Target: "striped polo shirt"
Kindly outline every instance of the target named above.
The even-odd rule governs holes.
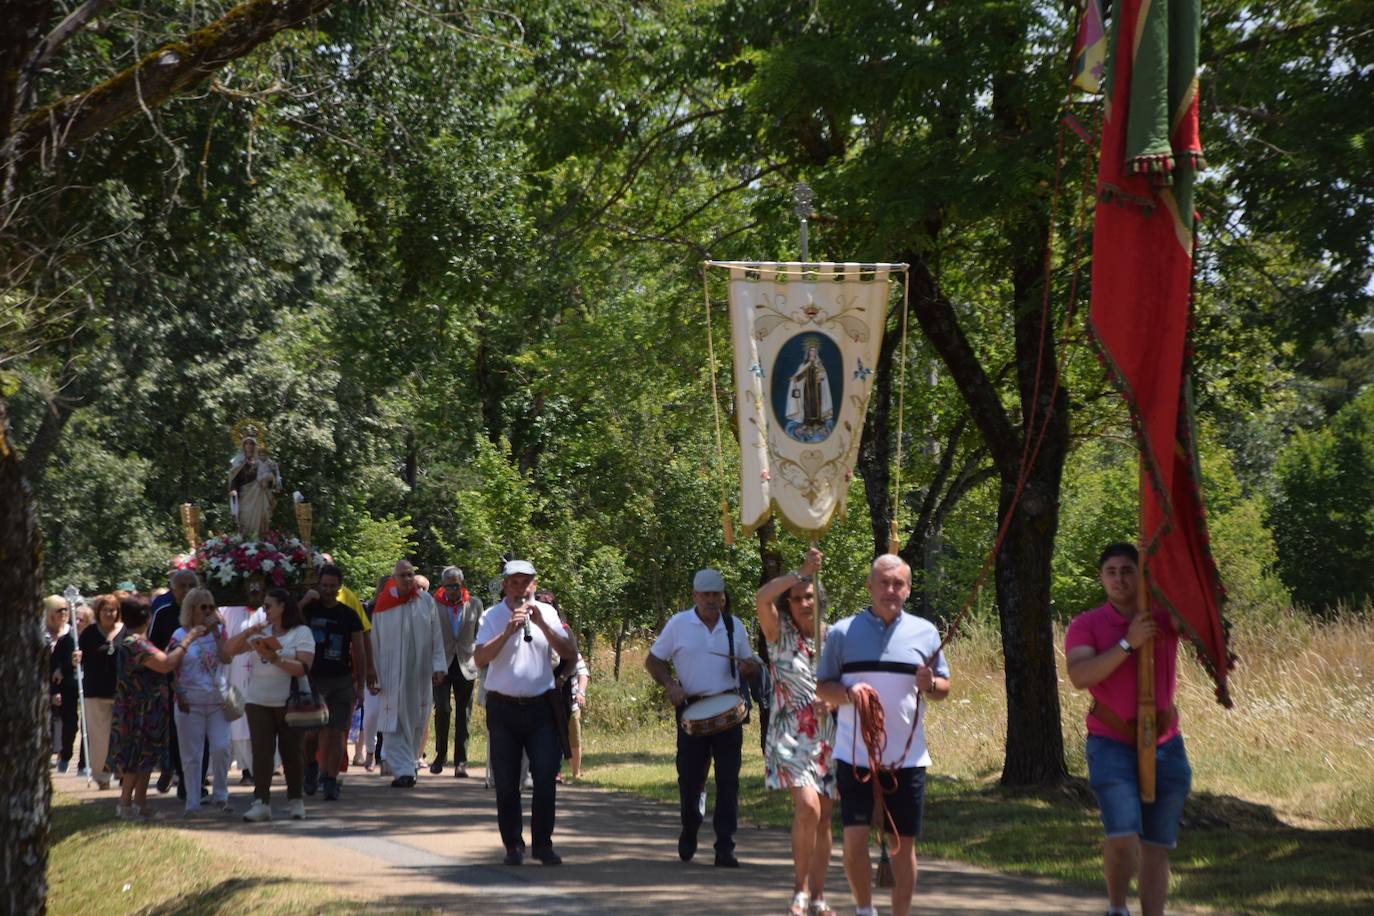
[[[836,623],[827,634],[817,676],[818,681],[838,681],[847,688],[862,681],[876,689],[884,711],[886,737],[883,765],[903,767],[925,767],[931,764],[923,729],[925,701],[920,704],[922,711],[912,735],[913,718],[917,711],[916,670],[932,658],[936,675],[949,678],[949,667],[940,649],[940,634],[933,624],[922,618],[903,612],[889,625],[868,608]],[[839,708],[834,758],[866,769],[869,765],[868,753],[861,736],[856,736],[856,711],[849,703]],[[905,757],[900,757],[910,735],[911,741]]]

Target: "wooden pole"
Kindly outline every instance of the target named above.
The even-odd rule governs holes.
[[[821,590],[819,572],[813,584],[815,599],[813,618],[813,643],[814,649],[811,659],[813,673],[818,671],[820,658],[823,646],[824,615],[820,600]],[[818,537],[813,533],[810,544],[812,549],[818,548]]]
[[[1144,642],[1135,653],[1137,657],[1137,718],[1138,784],[1142,803],[1153,803],[1155,799],[1156,752],[1156,724],[1154,670],[1154,641],[1153,637]],[[1143,554],[1139,572],[1137,604],[1137,616],[1151,614],[1146,571]]]

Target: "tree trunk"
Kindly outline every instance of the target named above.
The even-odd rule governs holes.
[[[1029,481],[995,560],[995,578],[1005,662],[1005,683],[1007,699],[1007,733],[1002,784],[1011,786],[1052,785],[1066,779],[1056,659],[1049,594],[1051,563],[1058,512],[1055,498],[1062,459],[1053,462],[1054,485],[1042,480]],[[1004,514],[1011,503],[1015,481],[1002,483],[998,514]]]
[[[1062,388],[1051,398],[1056,370],[1054,335],[1042,325],[1035,266],[1027,260],[1014,271],[1016,356],[1023,426],[1019,436],[960,324],[953,306],[944,296],[927,264],[912,252],[912,312],[950,372],[989,451],[1001,482],[1000,516],[1004,517],[1013,497],[1022,462],[1024,436],[1045,433],[1005,540],[994,561],[1008,696],[1008,727],[1003,782],[1010,785],[1055,784],[1065,777],[1057,678],[1050,612],[1050,564],[1057,527],[1059,483],[1068,442],[1068,403]],[[1024,424],[1035,404],[1034,425]]]
[[[52,793],[47,763],[50,755],[49,702],[46,686],[46,652],[40,626],[42,577],[40,536],[30,490],[20,471],[20,459],[9,437],[4,401],[0,399],[0,518],[6,520],[0,526],[0,626],[8,636],[0,642],[0,683],[7,685],[7,699],[0,706],[0,733],[6,736],[6,753],[0,756],[0,795],[6,799],[0,821],[0,913],[43,913],[47,901],[48,821]]]
[[[786,565],[778,540],[776,520],[771,517],[756,530],[761,562],[761,585],[782,574]],[[737,606],[733,611],[736,616],[741,612]],[[752,599],[748,604],[752,606]]]
[[[613,679],[618,682],[620,678],[623,647],[629,628],[630,617],[628,610],[622,617],[620,628],[615,641],[614,652]]]

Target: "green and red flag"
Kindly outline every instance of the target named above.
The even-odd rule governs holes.
[[[1103,76],[1107,44],[1101,0],[1085,0],[1082,7],[1079,25],[1073,49],[1073,67],[1072,86],[1089,93],[1099,93]]]
[[[1199,0],[1117,0],[1113,6],[1094,229],[1090,332],[1110,378],[1127,400],[1141,456],[1141,553],[1153,599],[1167,606],[1215,681],[1218,701],[1230,706],[1226,677],[1233,663],[1220,607],[1224,595],[1210,550],[1196,452],[1189,372],[1194,226],[1193,189],[1197,171],[1203,166],[1198,127]]]

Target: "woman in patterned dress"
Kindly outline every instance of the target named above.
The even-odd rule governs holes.
[[[112,713],[112,728],[107,769],[121,776],[121,798],[116,814],[121,818],[152,817],[145,800],[150,774],[160,762],[168,742],[169,702],[167,674],[177,670],[186,654],[187,645],[205,634],[204,626],[193,626],[181,642],[163,654],[147,638],[146,633],[151,617],[147,600],[130,596],[121,600],[119,613],[126,629],[117,637],[117,681]]]
[[[787,573],[766,583],[756,594],[757,621],[767,642],[773,695],[765,763],[765,783],[768,788],[790,790],[795,805],[791,836],[794,865],[794,895],[788,913],[792,916],[834,916],[824,899],[823,883],[830,860],[832,808],[837,792],[831,757],[835,728],[832,707],[817,698],[812,656],[820,650],[813,637],[816,613],[824,614],[815,579],[823,558],[819,550],[811,548],[798,572]]]

